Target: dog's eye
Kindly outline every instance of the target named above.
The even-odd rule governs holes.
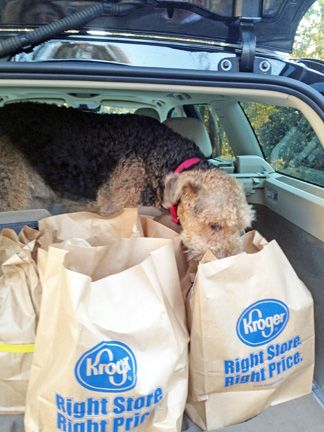
[[[218,224],[212,224],[211,226],[210,224],[210,228],[214,231],[217,232],[221,230],[222,230],[222,226]]]

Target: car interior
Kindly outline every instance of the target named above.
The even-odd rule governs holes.
[[[277,91],[248,89],[130,83],[63,81],[22,81],[7,80],[0,89],[0,106],[21,101],[32,101],[66,106],[99,113],[131,113],[156,119],[180,134],[194,141],[211,163],[234,176],[243,186],[249,203],[253,204],[256,211],[256,220],[253,225],[268,241],[276,239],[300,278],[310,290],[314,298],[315,312],[316,358],[313,394],[269,409],[251,421],[227,428],[228,432],[269,431],[314,432],[322,430],[324,422],[324,320],[323,316],[324,300],[323,284],[324,276],[324,220],[323,216],[324,202],[324,170],[318,166],[319,157],[324,162],[324,134],[321,119],[312,107],[297,97]],[[276,150],[267,153],[254,127],[254,118],[248,115],[248,107],[274,107],[298,114],[302,120],[300,124],[306,124],[311,136],[298,131],[298,122],[277,139]],[[60,213],[60,208],[50,209],[28,209],[0,214],[0,228],[11,227],[18,231],[24,224],[37,228],[37,221],[53,213]],[[302,149],[295,158],[295,165],[287,166],[282,159],[283,149],[290,145],[295,146],[297,142],[302,145]],[[274,120],[266,114],[259,128],[270,125],[270,136],[277,127]],[[200,431],[186,418],[183,427],[186,432]],[[19,423],[21,419],[8,416],[9,420]],[[309,166],[313,159],[314,167]]]

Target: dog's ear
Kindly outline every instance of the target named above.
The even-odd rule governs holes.
[[[187,192],[197,193],[201,189],[201,185],[194,176],[178,174],[170,174],[166,176],[165,183],[163,202],[163,207],[167,208],[178,203],[180,200],[182,195]]]
[[[252,225],[252,221],[253,223],[256,219],[256,213],[252,206],[246,203],[245,206],[245,210],[242,215],[242,219],[241,217],[243,227],[242,229],[253,226]]]

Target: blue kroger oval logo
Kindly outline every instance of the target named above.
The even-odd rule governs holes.
[[[242,312],[238,320],[236,327],[237,334],[240,340],[245,344],[251,346],[259,346],[268,343],[274,339],[283,331],[287,324],[289,319],[289,311],[287,305],[280,300],[272,299],[263,299],[252,304]]]
[[[84,387],[91,390],[103,392],[123,392],[131,389],[135,387],[137,379],[137,368],[135,356],[129,347],[121,342],[110,341],[100,343],[84,353],[77,362],[75,368],[75,375],[78,382]]]

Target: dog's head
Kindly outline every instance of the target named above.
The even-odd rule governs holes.
[[[212,168],[208,170],[196,170],[188,171],[178,174],[171,174],[166,177],[164,193],[164,206],[177,205],[177,210],[182,229],[181,237],[188,251],[189,258],[200,259],[209,248],[217,258],[221,258],[241,252],[242,246],[240,237],[242,230],[250,226],[254,216],[254,212],[248,204],[242,187],[233,177],[218,169]]]

